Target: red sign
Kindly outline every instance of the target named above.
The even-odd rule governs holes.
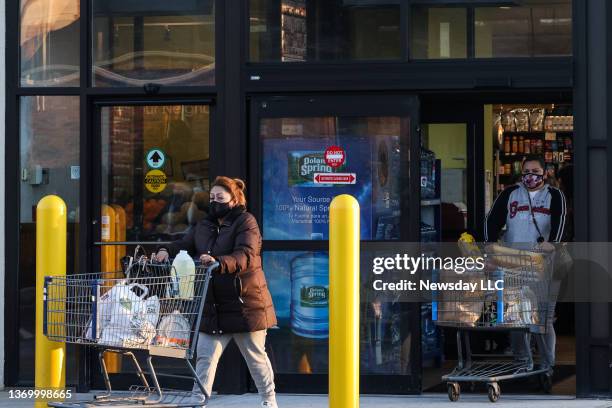
[[[338,168],[344,163],[346,159],[346,155],[345,150],[338,146],[331,146],[326,149],[324,154],[324,158],[327,165],[333,168]]]
[[[317,184],[356,184],[356,173],[314,173],[314,182]]]

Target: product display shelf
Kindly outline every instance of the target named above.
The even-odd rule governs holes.
[[[559,169],[564,166],[573,164],[573,130],[536,130],[534,131],[504,131],[501,143],[497,146],[494,154],[496,191],[500,192],[508,186],[517,182],[521,172],[520,164],[523,157],[530,154],[538,154],[544,157],[548,174],[554,179]]]

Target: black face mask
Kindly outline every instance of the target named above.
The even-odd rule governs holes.
[[[209,211],[210,215],[214,217],[215,218],[221,218],[225,216],[230,212],[231,208],[229,204],[230,203],[222,203],[214,201],[212,201],[211,203],[210,201]]]

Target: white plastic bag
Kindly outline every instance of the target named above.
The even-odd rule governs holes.
[[[154,337],[156,332],[155,328],[159,319],[160,303],[156,295],[145,300],[149,290],[143,285],[121,281],[99,298],[97,309],[97,333],[99,337],[98,343],[121,347],[141,347],[150,344]],[[139,288],[141,292],[140,296],[135,292],[134,288]],[[91,330],[89,328],[87,337],[90,337]]]
[[[158,346],[177,348],[189,348],[191,328],[189,322],[179,311],[175,310],[174,312],[162,318],[157,329],[157,335],[154,344]]]

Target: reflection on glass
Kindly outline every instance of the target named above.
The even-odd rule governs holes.
[[[358,199],[361,207],[361,238],[367,240],[400,240],[400,193],[407,185],[400,177],[402,165],[400,157],[400,137],[408,133],[408,121],[397,117],[319,117],[314,118],[286,118],[262,120],[260,129],[263,147],[263,237],[268,240],[295,240],[328,239],[328,209],[333,197],[339,194],[350,194]],[[335,168],[326,160],[326,151],[334,146],[340,148],[344,158]],[[323,179],[326,173],[340,173],[348,179],[329,182]]]
[[[79,36],[80,0],[20,0],[20,42],[21,86],[79,86]]]
[[[467,9],[457,7],[448,8],[436,7],[420,7],[416,6],[412,8],[411,35],[411,59],[430,59],[467,58]]]
[[[19,308],[18,312],[19,330],[19,380],[26,383],[34,381],[35,286],[36,270],[36,206],[43,197],[50,194],[59,195],[66,203],[68,212],[67,249],[67,273],[71,274],[78,270],[78,254],[77,235],[79,219],[79,182],[78,178],[79,154],[79,96],[32,96],[20,98],[20,166],[21,172],[20,195],[19,270]],[[69,345],[67,368],[67,381],[74,384],[76,380],[76,369],[75,354]]]
[[[209,107],[205,105],[167,105],[163,106],[122,106],[104,107],[101,112],[102,134],[102,203],[109,205],[102,210],[114,214],[124,211],[126,220],[124,236],[129,241],[177,240],[196,223],[206,216],[209,194]],[[102,240],[118,241],[117,237],[105,236],[106,231],[102,225]]]
[[[215,0],[203,0],[187,4],[180,2],[142,1],[94,0],[93,41],[94,86],[142,86],[148,83],[167,85],[214,85],[215,77]]]
[[[365,2],[358,0],[335,2],[327,0],[249,0],[250,32],[250,61],[258,62],[275,61],[279,62],[333,60],[384,60],[401,58],[399,5],[399,1]]]
[[[523,2],[522,6],[504,7],[480,7],[475,9],[475,55],[480,58],[503,57],[560,56],[567,56],[572,55],[572,13],[571,0],[531,0]]]
[[[423,124],[421,139],[421,242],[456,242],[459,236],[467,229],[467,126],[463,123],[455,124]],[[444,360],[443,333],[432,319],[432,303],[422,303],[421,308],[421,337],[422,367],[427,368],[434,367],[439,368]]]
[[[328,374],[329,304],[329,265],[327,252],[294,252],[264,252],[263,265],[269,287],[272,294],[278,320],[278,329],[269,330],[266,348],[277,373],[282,374]],[[361,297],[360,320],[360,356],[361,374],[400,375],[410,374],[411,337],[409,327],[410,317],[406,303],[384,301],[371,297],[372,290],[364,290]],[[362,269],[361,274],[363,286],[371,285],[371,255],[364,254],[361,261]]]

